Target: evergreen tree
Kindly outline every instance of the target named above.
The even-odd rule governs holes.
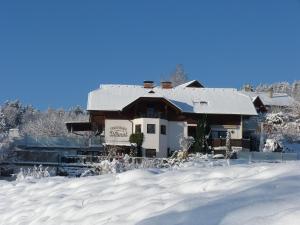
[[[144,136],[143,133],[132,133],[129,138],[129,142],[131,143],[135,143],[136,145],[137,151],[136,155],[139,157],[143,156],[142,155],[142,151],[141,147],[143,143]]]
[[[204,152],[207,150],[206,141],[206,132],[207,124],[206,119],[207,121],[207,115],[201,115],[199,119],[198,120],[196,130],[196,134],[194,146],[194,151],[197,152]]]

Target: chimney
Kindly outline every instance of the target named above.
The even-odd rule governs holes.
[[[172,89],[172,82],[168,81],[162,81],[161,84],[161,88],[164,89]]]
[[[267,92],[269,97],[272,98],[273,98],[273,88],[271,87]]]
[[[154,86],[154,82],[152,81],[144,81],[143,84],[144,84],[144,88],[147,88],[152,89]]]

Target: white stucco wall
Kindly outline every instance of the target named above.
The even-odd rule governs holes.
[[[168,147],[171,151],[180,149],[179,142],[179,137],[183,134],[187,137],[187,124],[184,122],[178,122],[168,121],[163,119],[149,118],[140,118],[138,119],[134,119],[133,122],[134,126],[137,124],[141,124],[141,129],[144,134],[144,141],[142,145],[143,149],[156,149],[156,153],[157,157],[168,157]],[[147,124],[155,124],[156,130],[155,134],[147,134]],[[165,124],[166,128],[166,135],[162,135],[160,132],[160,126]]]
[[[121,145],[130,145],[129,140],[129,138],[132,133],[132,123],[128,120],[105,120],[105,142],[110,144]]]
[[[144,135],[144,139],[142,147],[143,149],[143,154],[145,157],[145,149],[155,149],[157,157],[168,157],[168,147],[171,151],[180,150],[179,139],[182,135],[187,136],[187,122],[182,122],[168,121],[163,119],[153,118],[139,118],[131,121],[127,120],[105,120],[105,142],[118,145],[130,145],[129,138],[132,133],[132,131],[135,132],[135,125],[140,124],[141,126],[141,131]],[[147,124],[155,124],[155,134],[147,134]],[[166,135],[160,134],[160,126],[165,124],[166,128]]]
[[[185,122],[181,122],[169,121],[168,124],[168,144],[171,151],[178,150],[180,149],[179,139],[183,134],[186,138],[187,136],[187,123]]]
[[[167,157],[168,155],[168,142],[169,128],[168,123],[170,123],[166,120],[161,119],[159,122],[160,123],[159,126],[159,136],[160,140],[159,145],[159,156],[157,157]],[[165,125],[166,127],[166,135],[161,134],[160,131],[160,127],[161,125]]]
[[[159,157],[165,157],[163,153],[164,151],[164,149],[160,149],[160,120],[162,119],[152,118],[140,118],[138,119],[134,119],[133,122],[134,126],[138,124],[142,125],[141,126],[141,131],[144,135],[144,139],[142,147],[144,149],[156,149],[156,156]],[[153,134],[148,134],[147,131],[147,124],[155,124],[155,133]],[[145,151],[143,151],[143,155],[145,155]]]

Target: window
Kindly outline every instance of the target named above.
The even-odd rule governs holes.
[[[166,126],[165,125],[161,125],[160,130],[160,131],[162,135],[166,135]]]
[[[136,126],[135,124],[135,133],[141,133],[141,124],[137,124]]]
[[[196,126],[188,126],[188,136],[194,137],[195,139],[196,135]]]
[[[227,131],[212,131],[212,137],[213,139],[226,138],[227,134]]]
[[[150,118],[155,117],[155,111],[154,107],[147,107],[147,117],[148,117]]]
[[[152,158],[156,157],[156,149],[145,149],[145,156],[148,157]]]
[[[155,134],[155,124],[147,124],[147,133],[150,134]]]

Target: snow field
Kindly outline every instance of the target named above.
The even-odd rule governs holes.
[[[54,177],[18,182],[0,181],[0,225],[57,224],[79,225],[108,224],[137,224],[141,225],[160,224],[166,225],[171,224],[193,224],[202,225],[219,224],[224,225],[247,224],[272,224],[276,225],[283,224],[300,224],[300,162],[289,162],[287,163],[265,163],[243,164],[228,166],[204,167],[190,166],[174,170],[162,170],[156,169],[140,170],[134,170],[119,174],[110,174],[98,176],[77,178]]]

